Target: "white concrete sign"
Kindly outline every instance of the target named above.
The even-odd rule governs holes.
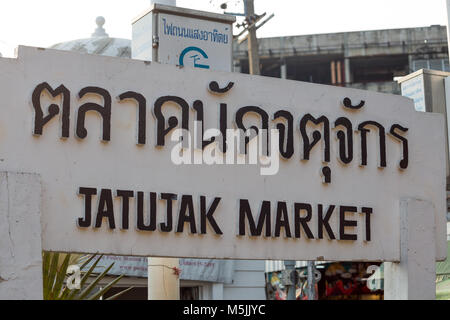
[[[0,171],[34,172],[40,175],[42,183],[42,246],[44,250],[101,253],[119,255],[248,259],[335,260],[399,261],[401,256],[401,225],[400,200],[404,198],[424,199],[433,209],[423,213],[436,229],[434,234],[437,260],[446,255],[444,119],[442,115],[415,111],[412,101],[403,97],[358,90],[240,74],[179,67],[163,64],[19,46],[18,59],[0,59]],[[260,134],[267,129],[270,134],[248,142],[246,159],[243,139],[238,144],[228,133],[255,127]],[[269,142],[259,155],[252,151],[267,138]],[[191,137],[184,132],[183,143],[179,141],[178,128],[188,129]]]
[[[407,80],[401,83],[401,91],[403,96],[413,99],[415,108],[418,111],[425,112],[426,110],[425,100],[425,96],[424,75],[422,74]]]

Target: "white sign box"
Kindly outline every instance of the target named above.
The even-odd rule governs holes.
[[[441,259],[446,254],[444,120],[442,115],[415,111],[412,101],[403,97],[351,89],[233,73],[219,72],[132,60],[26,47],[19,47],[17,59],[0,58],[0,170],[39,173],[42,178],[42,222],[43,250],[101,253],[120,255],[191,257],[200,258],[400,261],[400,224],[399,201],[407,196],[433,202],[435,212],[424,212],[435,220],[437,258]],[[205,136],[194,151],[193,161],[198,163],[202,148],[219,158],[223,145],[227,146],[226,156],[233,150],[230,137],[224,145],[219,133],[238,128],[279,129],[281,158],[270,135],[269,157],[257,157],[257,164],[234,164],[226,157],[225,164],[179,164],[178,151],[181,144],[173,134],[180,126],[195,134],[194,122],[203,119],[204,133],[215,129],[220,146]],[[255,145],[253,139],[247,147],[249,157]],[[267,171],[269,158],[276,170]],[[235,162],[244,160],[242,155],[236,157]]]
[[[156,61],[162,63],[191,67],[224,71],[232,71],[232,24],[236,19],[232,16],[224,15],[168,6],[155,4],[151,9],[133,22],[132,58],[136,59]]]
[[[420,75],[401,83],[402,95],[406,97],[410,98],[414,100],[415,108],[418,111],[426,112],[425,95],[425,90],[424,79],[423,75]]]

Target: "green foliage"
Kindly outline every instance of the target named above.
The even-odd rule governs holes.
[[[98,256],[94,263],[90,267],[87,271],[83,271],[86,266],[98,255],[93,255],[83,256],[52,252],[43,252],[43,278],[44,300],[97,300],[102,296],[121,279],[123,275],[119,276],[98,291],[95,290],[100,281],[105,277],[114,264],[114,262],[104,270],[101,274],[97,275],[92,273],[103,255]],[[67,276],[67,268],[73,264],[79,265],[81,272],[81,278],[80,289],[70,289],[64,284]],[[132,286],[107,299],[108,300],[115,299],[124,293],[132,289]],[[87,286],[87,279],[91,278],[90,284]]]

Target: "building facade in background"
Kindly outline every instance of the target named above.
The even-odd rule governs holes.
[[[435,25],[428,27],[364,31],[267,38],[258,39],[261,68],[261,74],[265,76],[284,78],[283,73],[287,79],[323,84],[343,86],[387,93],[400,94],[400,87],[395,79],[409,74],[422,68],[445,71],[449,71],[447,35],[445,26]],[[244,73],[248,73],[248,64],[247,43],[243,42],[239,44],[235,42],[234,52],[235,70]]]

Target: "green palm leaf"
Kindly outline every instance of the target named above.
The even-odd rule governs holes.
[[[43,295],[45,300],[80,300],[85,299],[92,300],[96,300],[100,298],[117,283],[124,276],[122,275],[109,282],[103,289],[93,293],[99,283],[108,273],[114,264],[109,265],[101,274],[94,276],[93,272],[103,255],[98,256],[95,261],[86,272],[82,272],[82,277],[80,283],[80,289],[71,290],[64,284],[67,274],[67,269],[71,263],[71,254],[48,252],[43,252]],[[97,254],[86,256],[81,256],[76,259],[75,263],[79,265],[82,271],[97,255]],[[108,300],[114,299],[133,288],[128,288],[108,298]],[[85,286],[89,278],[91,280],[89,285]],[[62,257],[63,259],[61,264]]]
[[[83,299],[87,297],[89,293],[93,290],[100,280],[104,278],[107,274],[107,272],[111,269],[114,264],[113,262],[108,268],[107,268],[99,275],[79,294],[78,299],[82,300]]]
[[[58,271],[56,275],[56,279],[55,281],[53,290],[54,294],[53,298],[58,299],[60,295],[61,291],[62,286],[63,288],[64,281],[66,274],[65,275],[67,268],[68,268],[71,255],[70,254],[66,254],[62,265]]]
[[[125,275],[121,275],[112,281],[106,286],[100,290],[95,294],[90,297],[89,296],[89,300],[95,300],[99,299],[102,296],[114,285]]]
[[[59,253],[49,253],[52,255],[51,260],[50,266],[48,272],[47,277],[44,282],[44,299],[52,300],[54,297],[54,293],[53,289],[55,281],[55,278],[58,271],[58,266],[57,266],[59,258]]]
[[[92,275],[93,271],[102,257],[104,256],[102,255],[100,255],[97,259],[92,265],[89,269],[83,276],[81,279],[80,286],[81,287],[83,287],[88,278]],[[71,290],[73,291],[69,294],[67,299],[70,300],[78,300],[78,298],[76,298],[76,295],[79,294],[79,293],[81,289],[77,289],[75,290]],[[88,264],[82,264],[85,266]],[[81,268],[80,268],[81,270],[83,269]],[[94,254],[93,257],[95,256]]]
[[[123,294],[129,291],[135,287],[130,287],[112,296],[107,298],[106,300],[114,300],[119,297]]]

